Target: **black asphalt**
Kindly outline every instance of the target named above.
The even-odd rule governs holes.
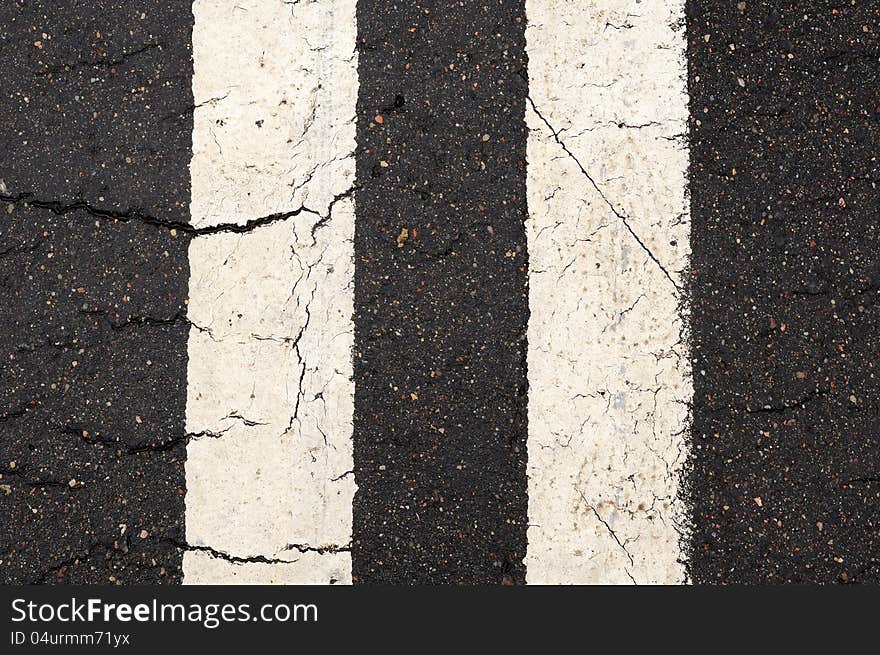
[[[0,358],[0,581],[58,583],[173,583],[180,580],[181,551],[173,545],[183,539],[184,425],[187,326],[184,317],[189,272],[185,237],[150,221],[188,221],[192,121],[191,0],[72,0],[67,2],[8,0],[0,6],[0,61],[4,78],[0,93],[0,196]]]
[[[880,4],[873,2],[776,2],[693,0],[687,2],[691,106],[692,312],[694,384],[692,455],[688,483],[694,523],[688,566],[693,580],[700,583],[880,582],[880,307],[880,259],[877,146],[880,141]]]
[[[358,0],[359,77],[355,263],[355,385],[354,450],[357,493],[354,503],[353,574],[356,583],[471,583],[514,584],[524,582],[527,511],[526,450],[527,424],[526,329],[528,321],[525,176],[527,131],[523,120],[527,94],[524,2],[460,3],[414,2],[391,4],[374,0]]]
[[[880,139],[880,6],[875,2],[687,0],[693,257],[689,284],[695,396],[685,494],[693,527],[685,548],[689,576],[695,583],[880,582],[880,199],[877,148]],[[191,0],[8,0],[0,5],[0,292],[0,583],[179,583],[184,539],[187,249],[192,119]],[[356,483],[352,559],[355,583],[521,584],[525,581],[527,421],[526,72],[524,0],[454,3],[357,1],[359,76],[355,257],[354,448]],[[291,212],[199,232],[242,231],[295,214]]]

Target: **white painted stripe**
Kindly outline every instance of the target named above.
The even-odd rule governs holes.
[[[677,583],[685,579],[680,557],[681,512],[676,497],[685,450],[684,433],[691,387],[677,285],[689,255],[689,226],[686,193],[687,152],[684,137],[687,115],[683,0],[575,2],[570,0],[527,0],[530,93],[528,163],[530,283],[529,368],[529,516],[527,566],[529,583]]]
[[[346,193],[354,182],[355,108],[357,90],[355,0],[293,3],[280,0],[194,0],[194,90],[197,106],[194,119],[191,210],[194,227],[246,222],[264,216],[307,208],[292,216],[241,234],[225,232],[195,236],[189,249],[191,266],[187,430],[197,435],[188,444],[187,465],[185,583],[350,583],[351,506],[355,488],[352,471],[353,203]]]

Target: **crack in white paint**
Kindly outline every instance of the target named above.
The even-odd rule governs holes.
[[[528,178],[530,279],[529,368],[529,517],[527,567],[529,583],[678,583],[684,581],[680,544],[684,515],[677,498],[691,388],[679,284],[690,254],[686,181],[688,153],[682,138],[687,120],[684,0],[576,2],[568,0],[528,0],[529,108]]]
[[[187,449],[186,544],[183,550],[185,583],[350,583],[351,506],[355,488],[352,471],[353,205],[356,94],[355,1],[293,3],[276,0],[194,0],[194,97],[220,100],[199,103],[194,114],[191,211],[193,227],[199,231],[190,246],[189,345],[187,431],[219,436],[189,441]],[[256,218],[281,217],[255,224]],[[254,227],[238,233],[233,226]]]

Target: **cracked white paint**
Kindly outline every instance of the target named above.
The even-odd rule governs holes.
[[[530,107],[528,111],[528,180],[530,277],[529,372],[529,518],[527,562],[528,583],[679,583],[685,579],[679,551],[683,516],[677,498],[691,381],[679,304],[679,287],[689,257],[689,220],[686,193],[687,148],[684,139],[687,117],[684,0],[527,0]]]
[[[292,3],[279,0],[194,0],[194,92],[197,107],[194,116],[191,213],[194,227],[238,223],[307,206],[309,211],[238,234],[229,232],[197,236],[190,245],[189,353],[186,431],[212,433],[187,444],[186,541],[193,548],[184,555],[185,583],[350,583],[351,506],[355,487],[351,474],[353,389],[351,365],[354,203],[344,195],[354,182],[356,77],[355,0]],[[329,552],[300,552],[287,544],[301,544]],[[243,563],[233,558],[270,560]]]

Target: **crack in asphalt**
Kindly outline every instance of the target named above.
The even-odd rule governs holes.
[[[60,428],[60,434],[80,438],[85,444],[116,449],[125,454],[137,454],[149,452],[160,452],[167,451],[200,439],[220,439],[232,426],[217,431],[205,430],[184,433],[169,440],[158,444],[147,443],[134,445],[128,445],[123,442],[88,437],[88,432],[80,426],[75,424],[68,424]]]
[[[275,557],[268,557],[264,555],[249,555],[245,556],[232,554],[210,546],[189,544],[175,539],[166,538],[162,540],[186,552],[199,552],[204,553],[215,559],[220,559],[238,565],[257,563],[273,565],[282,564],[291,564],[300,560]],[[332,544],[320,546],[312,546],[308,544],[298,543],[286,545],[280,552],[295,551],[301,553],[334,554],[345,552],[350,552],[351,548],[350,544],[342,545],[336,545]]]
[[[527,99],[536,115],[545,125],[550,132],[554,140],[575,163],[597,193],[612,212],[621,222],[640,247],[658,267],[677,291],[681,293],[681,288],[666,268],[648,247],[632,227],[626,214],[621,211],[615,204],[611,202],[602,189],[572,151],[567,146],[564,141],[560,138],[559,133],[540,112],[531,96],[526,95]],[[636,128],[643,126],[630,126]]]
[[[164,541],[186,552],[199,552],[207,554],[212,558],[219,559],[238,565],[253,563],[270,564],[288,564],[295,563],[298,559],[292,559],[272,558],[261,555],[241,556],[231,554],[209,546],[188,544],[174,539],[164,539]]]
[[[134,50],[122,53],[119,57],[112,59],[107,58],[92,60],[77,60],[76,62],[66,63],[53,68],[47,67],[35,73],[39,77],[73,71],[78,69],[91,67],[110,68],[121,65],[131,58],[149,51],[163,47],[164,43],[159,42],[144,43],[142,46]]]
[[[634,559],[624,543],[619,538],[608,522],[602,517],[593,505],[591,505],[583,493],[579,489],[578,492],[588,509],[590,509],[598,521],[603,525],[614,540],[627,556],[632,567],[634,567]],[[629,570],[626,570],[627,575],[635,582],[633,577]]]
[[[0,195],[0,202],[11,204],[23,204],[49,210],[59,216],[81,210],[96,218],[126,222],[138,222],[163,228],[176,230],[193,237],[197,237],[225,233],[244,234],[265,226],[304,214],[309,214],[319,218],[319,222],[329,220],[330,214],[325,215],[304,205],[292,210],[274,213],[261,217],[250,219],[243,223],[226,222],[200,227],[194,227],[187,222],[160,218],[133,209],[122,211],[99,208],[81,200],[68,203],[36,199],[29,193],[22,193],[15,195]]]
[[[287,544],[281,552],[295,550],[301,553],[305,553],[312,552],[320,554],[332,554],[344,552],[351,552],[351,544],[339,545],[312,546],[308,544],[297,543],[299,544]]]

